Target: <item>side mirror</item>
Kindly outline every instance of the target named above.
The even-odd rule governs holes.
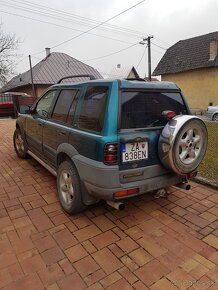
[[[20,108],[20,113],[23,114],[29,114],[30,112],[30,107],[26,105],[21,105]]]

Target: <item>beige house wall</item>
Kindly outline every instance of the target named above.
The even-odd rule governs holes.
[[[214,105],[218,105],[218,67],[214,68],[208,68],[178,73],[172,74],[168,74],[162,75],[162,81],[171,81],[176,83],[180,87],[188,102],[191,109],[200,109],[205,110],[209,104],[209,103],[213,103]]]
[[[19,92],[26,93],[30,95],[32,95],[32,87],[31,85],[27,85],[27,86],[20,87],[10,90],[14,92]],[[43,93],[50,85],[35,85],[36,98],[37,97],[38,97],[42,95]]]

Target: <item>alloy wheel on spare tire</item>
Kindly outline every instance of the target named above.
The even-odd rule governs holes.
[[[179,115],[170,120],[166,125],[163,130],[160,136],[159,141],[158,149],[159,153],[159,157],[163,165],[167,168],[171,170],[180,175],[184,175],[195,170],[198,166],[202,160],[206,152],[207,146],[208,136],[206,126],[202,120],[194,116],[188,115]]]
[[[77,213],[83,211],[86,207],[82,199],[82,195],[80,178],[75,167],[72,162],[68,160],[61,163],[58,168],[57,181],[57,187],[59,199],[61,204],[63,208],[67,213],[72,214]]]

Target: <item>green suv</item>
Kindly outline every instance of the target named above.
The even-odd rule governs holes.
[[[97,80],[90,76],[90,80],[80,82],[62,83],[63,79],[57,84],[50,87],[34,104],[25,114],[20,114],[17,120],[14,135],[14,147],[18,156],[25,159],[29,154],[57,177],[57,189],[60,202],[65,211],[69,213],[76,213],[84,210],[86,206],[97,202],[101,199],[105,200],[111,205],[118,209],[124,208],[123,199],[149,192],[161,193],[166,188],[172,185],[176,185],[183,188],[189,188],[188,179],[196,174],[196,170],[205,153],[207,145],[207,131],[204,122],[191,114],[187,104],[180,90],[174,83],[164,82],[145,82],[137,80]],[[70,77],[86,77],[82,75]]]

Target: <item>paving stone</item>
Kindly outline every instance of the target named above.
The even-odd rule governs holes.
[[[162,263],[157,260],[152,260],[143,266],[139,269],[134,272],[137,277],[148,287],[149,287],[154,283],[158,281],[159,279],[166,275],[171,271],[163,265],[162,264]]]
[[[70,247],[73,246],[78,243],[74,236],[72,235],[68,229],[63,229],[53,234],[53,236],[57,243],[63,251]]]
[[[106,216],[102,215],[99,215],[101,216],[98,216],[92,219],[92,220],[102,231],[106,231],[111,229],[116,226],[115,225],[110,219],[109,220]]]
[[[212,234],[209,235],[202,240],[211,246],[217,249],[218,251],[218,237]]]
[[[105,272],[105,273],[110,274],[118,269],[122,267],[122,264],[112,252],[106,248],[94,253],[93,256],[93,257],[95,260]]]
[[[117,211],[103,203],[96,204],[80,214],[70,216],[64,213],[59,203],[56,191],[56,179],[40,165],[32,159],[24,160],[17,158],[11,142],[16,120],[0,120],[0,139],[4,141],[0,145],[0,287],[4,290],[20,290],[27,289],[36,290],[85,289],[94,290],[107,289],[166,290],[179,288],[193,290],[217,290],[218,264],[217,240],[218,236],[218,199],[217,191],[191,181],[192,190],[188,192],[174,187],[169,188],[169,198],[155,200],[149,195],[144,195],[127,200],[125,211]],[[4,128],[7,123],[7,132]]]
[[[123,278],[122,277],[116,270],[115,272],[114,272],[106,277],[100,281],[100,282],[104,288],[104,289],[109,286],[113,284],[117,281]]]
[[[59,247],[56,246],[47,250],[42,253],[41,254],[42,257],[44,261],[48,266],[59,261],[65,257],[64,253],[62,251]]]
[[[95,237],[90,239],[90,240],[94,246],[98,249],[101,249],[112,244],[120,239],[115,233],[110,230],[108,231],[98,235]]]
[[[84,228],[74,232],[75,237],[81,242],[91,238],[95,236],[96,236],[102,232],[94,225],[89,225],[91,226],[88,226]]]
[[[57,283],[59,286],[61,290],[72,290],[72,288],[74,289],[81,290],[86,288],[86,284],[84,283],[82,279],[79,275],[78,273],[74,273],[58,281]]]
[[[130,253],[129,254],[130,258],[136,262],[139,266],[142,266],[152,260],[153,258],[150,254],[143,249],[141,248],[135,250]]]
[[[201,218],[201,217],[197,215],[192,213],[188,213],[188,214],[184,216],[184,218],[197,226],[201,228],[203,228],[210,224],[210,221],[206,220],[207,219]]]
[[[69,260],[73,263],[83,258],[88,255],[87,251],[82,247],[83,246],[79,244],[74,246],[73,246],[66,250],[65,249],[65,253]]]

